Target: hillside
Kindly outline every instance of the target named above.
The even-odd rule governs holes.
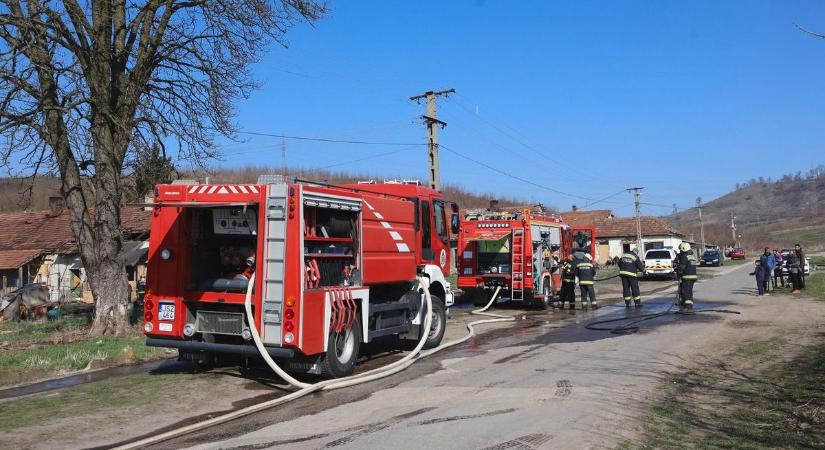
[[[798,242],[810,249],[825,250],[825,175],[821,167],[811,171],[805,178],[800,175],[786,176],[777,181],[765,180],[761,181],[753,180],[730,193],[704,204],[702,209],[706,241],[726,246],[731,241],[730,214],[734,212],[737,234],[742,236],[741,244],[750,249],[757,249],[765,246],[786,247]],[[691,208],[663,218],[675,227],[699,239],[699,222],[697,208]]]
[[[60,181],[52,177],[43,177],[35,179],[0,178],[0,212],[8,212],[28,210],[44,210],[49,208],[48,197],[59,196]],[[461,208],[480,208],[489,206],[490,199],[497,199],[502,207],[525,204],[518,199],[489,193],[475,193],[458,186],[447,184],[442,189],[446,198],[459,204]],[[260,173],[283,173],[281,168],[260,166],[262,167],[246,167],[235,169],[218,169],[211,172],[209,176],[212,183],[255,183]],[[320,182],[325,181],[331,184],[342,184],[373,179],[380,182],[383,178],[360,174],[298,169],[290,169],[288,175],[289,179],[297,178]],[[126,201],[142,201],[142,196],[132,192],[130,180],[128,176],[124,181]],[[181,173],[180,178],[203,180],[203,176],[196,176],[190,173]]]

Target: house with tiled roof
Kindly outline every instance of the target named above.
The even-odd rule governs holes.
[[[637,232],[636,217],[617,217],[609,210],[599,210],[587,211],[575,210],[561,213],[563,220],[573,226],[578,227],[591,226],[595,228],[598,245],[595,257],[598,262],[603,264],[612,259],[620,257],[622,253],[636,248]],[[644,250],[662,248],[676,248],[686,238],[683,233],[671,227],[657,217],[649,216],[641,216],[640,221]]]
[[[81,263],[75,239],[70,226],[69,212],[63,208],[62,198],[56,197],[50,200],[51,209],[46,211],[33,211],[0,213],[0,284],[3,294],[31,283],[42,283],[48,287],[52,301],[81,298],[91,300],[86,281],[86,275]],[[124,250],[127,265],[132,279],[137,278],[138,263],[146,254],[151,213],[139,207],[122,207],[121,214],[125,241]]]

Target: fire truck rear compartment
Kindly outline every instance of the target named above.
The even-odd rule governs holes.
[[[257,246],[257,206],[228,208],[192,208],[187,211],[190,216],[189,241],[191,242],[189,262],[189,278],[187,290],[201,292],[245,293],[249,276],[255,269],[255,250]]]

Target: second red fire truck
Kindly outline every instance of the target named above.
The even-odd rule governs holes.
[[[547,308],[561,289],[560,275],[557,269],[559,261],[577,252],[595,254],[595,230],[590,227],[575,228],[568,225],[560,218],[528,209],[523,209],[516,212],[483,210],[465,212],[460,228],[457,251],[458,287],[477,305],[486,304],[499,286],[499,301],[508,301]]]
[[[447,310],[453,303],[453,293],[445,276],[451,268],[449,235],[458,231],[459,219],[456,205],[445,201],[440,193],[416,183],[406,182],[336,186],[306,182],[289,183],[275,177],[252,184],[174,184],[157,186],[154,197],[144,314],[147,345],[178,348],[182,355],[197,358],[217,354],[260,355],[253,344],[248,320],[254,320],[267,352],[293,371],[304,371],[338,377],[352,373],[361,344],[383,336],[394,335],[416,340],[426,334],[426,348],[438,346],[443,336]],[[432,329],[422,331],[425,288],[432,294]],[[255,280],[252,296],[253,318],[244,313],[245,296],[253,276]]]

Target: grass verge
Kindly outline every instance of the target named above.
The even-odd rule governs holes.
[[[621,444],[625,448],[731,448],[744,449],[825,447],[825,334],[819,334],[817,344],[806,347],[791,360],[779,362],[785,350],[795,344],[779,337],[746,343],[725,358],[712,364],[704,364],[701,368],[669,376],[665,383],[664,397],[654,404],[645,423],[642,442]]]
[[[153,403],[161,400],[160,396],[163,376],[155,376],[148,374],[137,374],[132,376],[112,378],[93,383],[72,388],[6,402],[0,410],[0,432],[52,421],[64,417],[92,415],[102,410]]]
[[[100,368],[161,358],[169,356],[167,349],[146,346],[142,335],[137,331],[127,336],[118,336],[92,337],[88,335],[88,320],[84,318],[67,318],[59,320],[44,322],[0,322],[0,385],[15,384],[86,368],[92,360],[98,360]]]
[[[820,272],[813,273],[805,279],[805,288],[803,292],[807,295],[815,298],[819,300],[825,300],[825,272],[820,271]]]

